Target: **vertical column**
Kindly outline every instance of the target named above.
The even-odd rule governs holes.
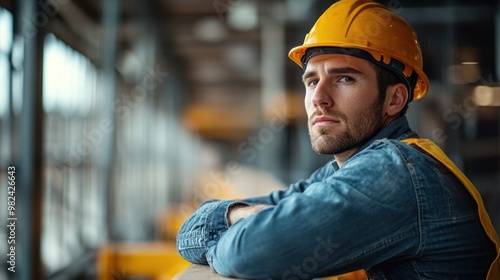
[[[285,89],[284,64],[284,60],[286,56],[285,45],[283,15],[279,15],[282,9],[278,9],[279,2],[275,3],[263,3],[265,12],[263,13],[261,21],[261,46],[262,50],[261,63],[262,97],[262,109],[266,110],[272,100],[276,100],[279,95],[284,95]]]
[[[449,11],[451,20],[444,23],[446,27],[446,32],[443,40],[445,48],[442,49],[444,58],[441,67],[441,71],[444,82],[444,88],[447,95],[446,97],[449,102],[447,106],[451,106],[454,104],[461,104],[462,101],[457,99],[456,86],[453,86],[447,79],[447,72],[449,67],[457,63],[457,47],[456,32],[458,20],[457,9],[455,5],[449,0],[446,7]],[[446,151],[448,155],[457,166],[463,170],[464,164],[464,160],[461,151],[461,143],[460,128],[458,129],[451,128],[449,123],[447,125],[447,129]]]
[[[286,52],[285,47],[284,10],[283,3],[279,1],[275,2],[260,2],[262,8],[261,29],[261,109],[265,116],[271,117],[275,114],[282,114],[287,109],[282,106],[286,106],[285,67]],[[265,149],[265,151],[260,158],[260,166],[273,173],[277,173],[283,179],[287,179],[286,170],[283,170],[282,163],[289,160],[279,155],[283,144],[283,136],[285,133],[285,129],[278,131],[272,131],[272,137]]]
[[[42,148],[43,112],[41,79],[42,75],[42,36],[39,28],[45,25],[37,21],[36,27],[31,23],[33,19],[38,21],[38,7],[35,1],[17,1],[16,25],[17,33],[22,33],[24,45],[22,108],[19,118],[19,142],[18,149],[15,155],[18,164],[16,168],[16,177],[19,183],[16,188],[18,217],[16,231],[18,238],[16,242],[17,258],[16,265],[17,279],[27,280],[36,279],[43,279],[40,249],[41,221],[41,207],[43,179],[43,152]]]
[[[99,164],[104,175],[103,201],[107,206],[107,214],[108,236],[112,239],[114,235],[113,230],[114,225],[113,220],[114,215],[113,211],[114,207],[112,181],[112,170],[114,155],[114,147],[116,131],[116,122],[114,111],[114,105],[116,94],[116,77],[115,70],[117,51],[117,39],[119,20],[119,15],[120,9],[119,0],[102,1],[102,41],[101,56],[102,70],[101,90],[100,92],[103,96],[103,119],[110,123],[113,127],[112,132],[104,135],[103,143],[100,147],[101,151],[98,165]]]

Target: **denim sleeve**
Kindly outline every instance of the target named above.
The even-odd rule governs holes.
[[[212,200],[204,202],[188,219],[183,225],[177,235],[176,241],[177,249],[182,257],[190,262],[200,264],[208,264],[206,257],[206,253],[207,249],[216,245],[219,239],[228,229],[227,213],[230,206],[237,204],[262,204],[275,205],[284,198],[289,196],[294,193],[303,192],[308,186],[324,177],[326,173],[331,172],[332,167],[327,165],[312,174],[307,180],[302,180],[292,185],[285,190],[276,191],[267,196],[256,197],[247,199],[241,201],[229,200]]]
[[[184,223],[177,236],[176,244],[179,252],[183,258],[193,263],[202,264],[208,264],[206,258],[206,248],[209,242],[224,233],[228,228],[225,216],[227,209],[234,201],[222,201],[214,200],[203,203],[193,215]]]
[[[206,259],[211,268],[222,275],[249,279],[305,279],[340,274],[362,268],[366,268],[389,259],[413,257],[417,251],[419,239],[418,214],[418,208],[412,183],[412,164],[400,155],[397,148],[386,147],[391,143],[367,149],[354,156],[333,174],[311,184],[302,192],[295,192],[283,198],[273,206],[245,219],[241,219],[224,232],[217,242],[207,242]]]

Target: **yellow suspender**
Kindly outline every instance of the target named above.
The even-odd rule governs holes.
[[[426,152],[447,167],[463,184],[478,204],[478,212],[481,223],[486,233],[496,246],[497,255],[488,272],[487,280],[496,280],[500,279],[500,242],[497,234],[486,211],[481,197],[478,191],[468,179],[445,154],[440,148],[431,141],[427,139],[415,138],[408,138],[408,139],[401,140],[409,145],[414,145],[420,148]]]

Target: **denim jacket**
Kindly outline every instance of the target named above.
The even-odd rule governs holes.
[[[267,196],[251,198],[240,201],[230,200],[213,200],[203,203],[182,227],[177,236],[177,247],[180,254],[189,262],[210,265],[211,269],[222,275],[250,279],[307,279],[340,274],[360,269],[366,269],[370,279],[485,279],[489,267],[496,255],[494,244],[488,239],[478,218],[476,202],[451,172],[430,156],[416,148],[399,141],[406,138],[418,136],[409,127],[405,117],[401,117],[383,128],[378,134],[365,144],[339,168],[334,160],[312,174],[309,178],[291,185],[285,190],[276,191]],[[259,203],[272,205],[253,216],[239,220],[229,228],[227,217],[228,209],[234,205],[243,204],[250,205]]]

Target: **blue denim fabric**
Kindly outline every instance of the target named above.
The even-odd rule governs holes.
[[[406,118],[402,117],[388,125],[339,168],[334,160],[314,173],[307,179],[293,184],[286,190],[274,192],[267,196],[252,198],[241,201],[208,201],[201,205],[182,227],[177,237],[177,247],[180,254],[190,262],[210,265],[211,269],[223,275],[249,279],[309,279],[331,275],[336,275],[359,269],[366,269],[371,279],[485,279],[488,268],[495,256],[495,247],[487,237],[479,221],[476,203],[457,179],[444,167],[430,156],[398,140],[418,136],[409,128]],[[237,203],[253,204],[262,203],[273,205],[252,216],[240,220],[228,227],[227,214],[228,208]]]

